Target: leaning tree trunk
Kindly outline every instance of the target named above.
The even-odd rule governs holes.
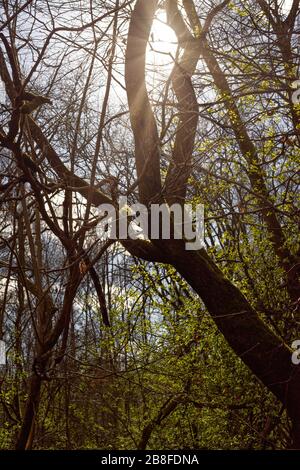
[[[173,264],[179,272],[199,295],[203,301],[215,323],[233,350],[251,370],[256,376],[285,406],[293,424],[292,439],[292,447],[300,450],[300,368],[292,363],[290,350],[263,322],[237,287],[224,277],[222,273],[210,259],[204,250],[197,252],[183,252],[177,255]]]
[[[285,406],[293,424],[292,439],[292,447],[300,449],[300,369],[291,363],[291,350],[263,322],[237,287],[228,281],[203,249],[197,252],[186,251],[182,241],[152,240],[151,248],[144,258],[151,260],[151,252],[155,246],[155,262],[161,256],[161,261],[166,261],[173,265],[199,295],[217,326],[233,350],[251,370],[256,376]],[[146,49],[155,11],[158,4],[158,0],[137,0],[130,22],[126,54],[125,77],[131,123],[135,141],[136,152],[135,156],[139,182],[140,200],[150,206],[153,200],[158,201],[161,194],[161,184],[158,177],[158,166],[156,149],[159,145],[158,133],[145,84],[145,71]],[[183,202],[193,148],[197,124],[195,117],[197,106],[192,81],[197,55],[203,53],[203,48],[199,46],[199,41],[205,40],[205,32],[196,40],[186,37],[186,28],[178,9],[174,8],[175,0],[167,0],[166,4],[170,23],[177,35],[179,44],[184,50],[181,62],[175,65],[172,74],[172,85],[178,101],[179,116],[177,132],[185,129],[185,135],[180,136],[185,142],[184,148],[175,144],[165,186],[165,199],[169,202]],[[202,30],[207,31],[213,17],[230,1],[225,1],[210,12]],[[192,0],[182,3],[188,13],[196,14]],[[179,181],[184,186],[175,191],[172,186]],[[181,179],[174,170],[185,172]],[[180,144],[177,139],[175,143]]]

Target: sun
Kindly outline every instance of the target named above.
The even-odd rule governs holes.
[[[167,25],[166,12],[163,10],[158,10],[152,25],[147,52],[147,63],[149,68],[149,72],[153,74],[169,74],[173,66],[177,48],[177,39],[173,30]]]
[[[282,5],[281,7],[284,13],[288,14],[289,13],[292,6],[293,1],[291,0],[284,0],[282,1]]]

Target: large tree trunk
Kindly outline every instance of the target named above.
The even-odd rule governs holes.
[[[183,251],[181,255],[177,254],[174,264],[178,271],[199,295],[203,301],[218,328],[234,351],[252,371],[261,382],[284,404],[293,423],[293,432],[292,439],[294,448],[300,449],[300,369],[291,362],[291,350],[264,324],[237,287],[224,277],[222,273],[203,250],[199,252]]]
[[[162,253],[162,262],[166,258],[177,270],[200,296],[218,328],[234,351],[269,390],[284,404],[293,423],[292,446],[300,449],[300,369],[292,364],[290,349],[263,322],[237,287],[224,277],[222,273],[203,249],[197,252],[186,251],[182,241],[153,240],[152,244],[158,252]],[[153,142],[157,142],[157,131],[145,84],[145,53],[154,13],[157,6],[157,0],[138,0],[131,17],[126,54],[126,85],[133,132],[137,149],[148,143],[151,136]],[[176,166],[184,152],[184,160],[188,166],[192,152],[197,121],[194,117],[197,104],[192,86],[193,62],[194,56],[189,56],[187,52],[188,48],[195,48],[195,41],[186,41],[183,22],[174,6],[176,0],[168,0],[167,6],[171,23],[177,23],[178,29],[174,25],[178,39],[185,51],[184,57],[189,60],[189,66],[185,63],[175,68],[173,75],[173,85],[180,107],[180,129],[186,129],[186,135],[180,137],[189,143],[188,151],[173,152],[172,161]],[[143,190],[143,198],[150,202],[154,192],[145,190],[148,177],[140,171],[140,183]],[[150,125],[141,127],[138,123],[143,114],[145,104]],[[147,155],[151,169],[157,164],[157,156],[149,151]],[[137,167],[143,167],[145,156],[136,151]],[[221,9],[217,6],[208,17],[208,21]],[[184,2],[193,14],[193,1]],[[180,195],[184,195],[184,188],[180,188]],[[180,81],[180,73],[182,73],[181,86],[177,86]],[[206,53],[202,46],[199,52]],[[186,173],[182,181],[187,181]],[[169,173],[172,173],[172,162]],[[227,5],[226,0],[221,6]],[[238,142],[240,136],[237,132]]]

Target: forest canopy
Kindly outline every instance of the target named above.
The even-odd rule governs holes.
[[[68,1],[44,0],[0,1],[0,363],[0,449],[300,449],[300,318],[299,163],[300,159],[300,0],[78,0]],[[204,244],[188,250],[185,239],[176,235],[186,225],[175,220],[173,207],[204,207]],[[139,206],[145,221],[151,224],[155,206],[164,204],[166,209],[159,221],[156,235],[143,236],[132,224],[132,208]],[[118,229],[125,215],[132,236],[111,236],[103,219],[106,207],[113,207]],[[166,237],[162,226],[167,220],[170,235]]]

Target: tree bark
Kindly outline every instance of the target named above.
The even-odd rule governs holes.
[[[152,240],[153,245],[160,251],[186,280],[203,301],[209,313],[232,349],[257,377],[285,406],[293,424],[292,442],[293,448],[300,448],[300,369],[292,364],[290,349],[262,321],[238,288],[225,278],[223,274],[203,249],[197,252],[186,251],[182,240]],[[139,127],[138,122],[143,115],[143,108],[136,105],[142,89],[143,104],[146,108],[149,121],[153,130],[154,117],[146,90],[144,69],[146,48],[157,1],[138,0],[131,17],[126,57],[126,85],[130,114],[136,149],[141,149],[149,137],[148,126]],[[249,152],[247,144],[247,133],[240,121],[238,128],[234,129],[242,151]],[[208,55],[207,46],[201,48],[201,53],[204,54],[213,74],[217,65]],[[188,134],[182,137],[189,139],[190,156],[185,152],[185,162],[191,156],[195,133],[190,133],[186,127]],[[252,184],[260,190],[264,189],[260,176],[254,170]],[[137,32],[144,35],[138,49],[132,44]],[[185,126],[191,115],[181,112],[181,126]],[[275,236],[274,230],[278,226],[266,218],[266,224],[270,225],[271,237]],[[180,94],[189,88],[183,86],[176,88],[177,99],[180,103]],[[251,147],[252,165],[256,162],[256,152],[250,140]],[[147,176],[141,174],[140,181],[141,187],[147,183]],[[136,76],[135,87],[129,82],[134,72]],[[220,88],[226,85],[222,81],[221,75],[216,85]],[[157,160],[148,153],[152,165],[157,164]],[[173,165],[183,155],[175,154]],[[137,166],[140,165],[140,153],[136,153]],[[182,27],[176,36],[182,40]],[[279,239],[279,249],[284,249],[284,244]],[[166,4],[172,6],[176,2],[170,1]],[[185,80],[191,80],[189,76],[185,73]],[[228,98],[232,107],[232,98],[230,94]],[[189,97],[193,99],[193,94],[189,92]],[[275,248],[278,240],[274,238]],[[238,113],[236,105],[233,110]],[[179,146],[175,151],[180,153]],[[278,257],[282,259],[281,251]],[[231,91],[226,88],[227,94]],[[187,4],[194,3],[190,0]]]
[[[30,389],[29,394],[26,405],[25,412],[20,431],[17,439],[16,446],[15,445],[16,450],[30,450],[32,446],[34,435],[35,420],[39,405],[41,388],[42,380],[40,376],[34,374],[30,380]]]

